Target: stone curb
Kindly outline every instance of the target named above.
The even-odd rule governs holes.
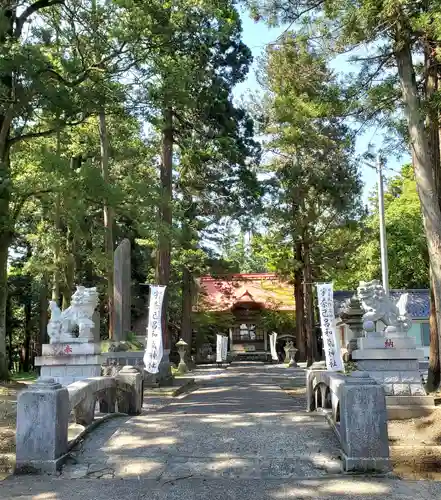
[[[104,423],[115,418],[125,417],[129,417],[129,415],[124,413],[110,413],[98,418],[92,422],[89,426],[85,427],[76,437],[69,441],[68,446],[68,451],[63,457],[67,457],[75,446],[86,436],[99,426]]]

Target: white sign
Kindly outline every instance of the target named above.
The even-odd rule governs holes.
[[[273,333],[269,335],[270,341],[270,346],[271,356],[273,361],[278,361],[278,357],[276,349],[277,335],[277,334],[278,333],[274,332]]]
[[[221,355],[222,361],[226,361],[227,359],[228,342],[228,338],[227,336],[223,336],[222,339],[222,350]]]
[[[223,340],[223,336],[219,334],[217,334],[216,345],[216,361],[217,363],[221,363],[222,361],[222,356]]]
[[[166,286],[161,286],[151,285],[150,288],[149,315],[148,319],[147,336],[146,348],[143,360],[145,366],[145,370],[154,374],[159,372],[159,365],[163,355],[162,322],[162,308],[164,295]]]
[[[332,283],[327,283],[325,284],[317,284],[318,303],[320,312],[322,336],[323,340],[323,346],[325,353],[327,370],[336,371],[344,371],[343,361],[339,345],[336,334],[333,295],[333,287]]]

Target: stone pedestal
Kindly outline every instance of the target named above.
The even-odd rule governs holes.
[[[68,385],[74,382],[88,378],[101,376],[101,347],[99,343],[89,342],[79,342],[73,338],[71,342],[44,344],[42,347],[42,356],[36,357],[35,361],[35,365],[41,367],[41,377],[51,377],[58,383],[64,385]]]
[[[55,472],[61,465],[64,456],[67,452],[68,438],[68,425],[70,408],[68,391],[51,378],[39,378],[36,382],[18,394],[17,409],[16,458],[16,473],[43,472]]]
[[[122,341],[126,340],[131,327],[131,245],[130,240],[124,239],[118,246],[114,253],[114,314],[113,318],[114,322],[114,328],[113,339],[116,341]]]
[[[415,339],[403,336],[393,338],[385,337],[381,333],[375,332],[366,337],[357,339],[357,345],[358,349],[352,352],[352,358],[357,365],[358,369],[368,372],[372,378],[383,385],[387,396],[422,396],[426,395],[419,371],[419,359],[424,357],[423,351],[415,348]]]

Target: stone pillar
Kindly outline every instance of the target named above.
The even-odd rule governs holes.
[[[387,424],[387,415],[384,389],[367,377],[365,373],[353,372],[353,377],[347,377],[347,383],[342,387],[339,404],[340,418],[340,436],[342,448],[342,456],[345,471],[366,471],[389,472],[392,468],[389,456],[389,448]]]
[[[116,376],[117,384],[121,383],[125,385],[131,386],[132,390],[128,391],[118,391],[118,411],[132,415],[138,415],[142,412],[143,396],[143,376],[138,369],[132,366],[124,366]]]
[[[127,335],[131,328],[131,245],[129,239],[124,239],[118,246],[114,253],[114,325],[113,329],[114,335],[114,341],[122,341],[127,340]]]
[[[159,371],[156,375],[156,380],[159,386],[163,387],[172,386],[173,384],[173,377],[171,369],[171,365],[169,357],[170,353],[170,349],[164,349],[163,356],[159,365]]]
[[[33,471],[44,472],[55,472],[62,464],[63,457],[67,453],[68,439],[68,425],[70,409],[68,390],[55,382],[53,378],[39,378],[37,382],[18,394],[17,409],[16,456],[16,473],[24,473]]]
[[[93,338],[93,342],[98,343],[100,343],[101,339],[100,334],[100,314],[99,310],[95,310],[92,316],[92,320],[94,324],[94,326],[92,329]]]

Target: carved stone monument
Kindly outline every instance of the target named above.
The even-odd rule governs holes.
[[[76,381],[91,377],[100,376],[101,370],[101,361],[100,357],[101,347],[99,342],[96,338],[97,326],[93,320],[98,302],[98,293],[96,288],[86,288],[82,286],[78,286],[72,297],[70,306],[62,312],[54,301],[50,301],[51,318],[48,324],[48,334],[50,338],[50,344],[42,344],[42,356],[35,358],[35,365],[41,367],[41,377],[52,377],[56,382],[66,385]]]
[[[387,296],[379,281],[375,280],[370,282],[361,282],[357,292],[364,313],[363,318],[363,328],[364,336],[357,339],[357,348],[352,353],[352,358],[357,365],[358,369],[368,372],[371,377],[383,385],[387,398],[388,407],[394,407],[397,411],[390,414],[390,418],[409,418],[410,413],[416,417],[418,412],[400,411],[398,407],[402,405],[409,407],[416,402],[426,408],[433,404],[433,398],[426,396],[419,371],[419,359],[423,358],[423,351],[416,348],[415,339],[407,335],[412,323],[411,318],[406,309],[408,298],[408,294],[403,294],[397,303]]]
[[[114,322],[113,329],[115,342],[127,340],[127,335],[131,328],[131,245],[129,239],[124,239],[118,246],[114,253]]]

